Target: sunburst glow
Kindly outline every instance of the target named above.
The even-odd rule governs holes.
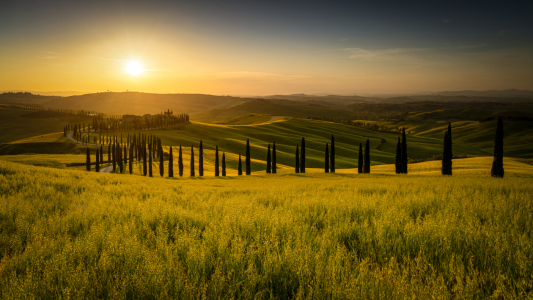
[[[126,67],[126,71],[131,75],[136,76],[142,73],[143,71],[142,67],[138,62],[134,61],[129,61]]]

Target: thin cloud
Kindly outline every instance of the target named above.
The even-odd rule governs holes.
[[[463,68],[467,66],[481,65],[486,66],[494,66],[496,61],[499,66],[507,65],[507,67],[533,63],[533,59],[530,54],[532,50],[528,48],[518,49],[506,49],[496,50],[488,49],[486,44],[476,44],[474,45],[464,45],[443,47],[425,48],[396,48],[372,50],[357,48],[351,48],[339,49],[348,53],[348,57],[355,60],[392,65],[408,67],[413,69],[424,68],[446,67],[457,66]]]
[[[169,73],[173,73],[175,72],[171,70],[159,69],[143,69],[143,72],[154,72]]]
[[[98,59],[110,61],[118,61],[120,62],[124,60],[113,59],[98,57],[94,57],[92,58]]]
[[[0,57],[0,59],[8,60],[13,61],[19,62],[32,63],[42,64],[43,63],[29,61],[16,59],[5,57]]]
[[[288,75],[282,74],[261,72],[239,71],[229,72],[207,73],[195,73],[187,75],[187,77],[193,76],[202,77],[206,77],[214,79],[227,80],[236,80],[234,79],[243,80],[277,80],[286,81],[304,79],[308,78],[312,78],[311,76],[295,75]]]
[[[59,55],[64,55],[61,53],[54,52],[44,51],[36,51],[40,53],[50,54]]]
[[[437,49],[441,49],[458,50],[475,49],[485,47],[488,45],[486,44],[476,44],[472,45],[461,45],[449,47],[441,48],[435,48]]]
[[[486,44],[476,44],[472,45],[462,45],[441,47],[413,48],[394,48],[371,50],[360,48],[349,48],[339,49],[349,53],[349,58],[368,61],[384,61],[391,60],[410,61],[419,60],[429,56],[442,55],[446,54],[446,52],[465,52],[463,50],[469,50],[483,48],[487,46]]]
[[[310,76],[296,75],[288,75],[272,73],[258,72],[240,71],[235,72],[223,72],[215,74],[217,76],[226,78],[239,79],[243,78],[256,79],[267,79],[265,78],[275,79],[290,80],[299,79],[310,78]]]
[[[34,61],[23,60],[6,57],[0,57],[0,59],[8,60],[13,61],[26,63],[44,65],[63,66],[67,67],[80,68],[77,66],[64,64],[52,62]]]
[[[345,49],[340,49],[349,53],[349,58],[370,61],[397,60],[411,60],[418,55],[429,50],[429,48],[393,48],[377,50],[368,50],[360,48],[343,48]]]

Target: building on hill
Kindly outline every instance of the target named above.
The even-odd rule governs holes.
[[[123,115],[122,118],[123,121],[129,121],[142,120],[143,118],[142,116],[136,115]]]

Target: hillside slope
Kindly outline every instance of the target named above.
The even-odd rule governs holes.
[[[39,118],[27,117],[33,113],[22,110],[0,109],[0,144],[6,143],[18,140],[35,136],[57,132],[62,132],[64,126],[69,122],[58,118]]]
[[[316,120],[292,118],[288,118],[271,123],[254,125],[223,125],[195,122],[186,125],[180,130],[166,130],[143,132],[142,133],[154,134],[161,139],[164,146],[183,146],[185,152],[190,153],[190,147],[194,146],[197,155],[200,140],[203,141],[204,149],[213,151],[218,144],[220,150],[227,153],[240,154],[244,155],[245,151],[246,140],[250,139],[252,160],[262,161],[266,159],[268,143],[276,142],[277,156],[278,163],[289,166],[294,166],[296,145],[301,143],[301,139],[305,136],[306,148],[306,165],[310,168],[324,168],[324,154],[326,143],[330,143],[331,135],[335,136],[336,162],[336,168],[354,168],[357,164],[359,144],[364,144],[369,138],[371,151],[371,163],[374,165],[394,163],[398,134],[378,132],[363,128]],[[408,153],[410,158],[425,158],[434,156],[442,153],[442,140],[426,137],[408,136]],[[490,154],[456,142],[454,146],[454,155],[483,155]],[[125,132],[120,134],[124,137],[137,132]],[[231,159],[228,163],[233,164],[237,161]],[[262,163],[256,167],[265,168]]]
[[[491,120],[486,122],[468,121],[452,121],[452,134],[454,144],[459,144],[474,148],[489,154],[493,152],[495,131],[497,120]],[[529,121],[519,122],[521,121],[504,121],[504,156],[514,157],[533,158],[533,122]],[[448,122],[437,120],[427,120],[422,122],[404,122],[401,126],[405,126],[407,131],[411,131],[414,136],[438,139],[443,139],[444,133],[447,128]]]
[[[320,117],[344,119],[349,119],[357,114],[341,109],[337,109],[338,105],[331,105],[327,103],[306,102],[271,99],[254,99],[256,100],[247,101],[239,104],[221,109],[213,109],[209,111],[192,115],[192,119],[207,122],[213,122],[226,120],[250,114],[264,114],[276,116],[284,116],[301,118],[314,117]]]

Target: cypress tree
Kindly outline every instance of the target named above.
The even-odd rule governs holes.
[[[296,148],[295,161],[295,173],[299,173],[300,171],[299,162],[300,164],[299,153],[299,149],[297,144]]]
[[[216,146],[215,155],[215,177],[218,177],[219,175],[219,159],[218,146]]]
[[[122,152],[119,145],[117,147],[117,152],[118,162],[120,174],[124,173],[123,172],[123,165]]]
[[[116,147],[114,143],[112,146],[112,158],[113,172],[116,173]]]
[[[100,159],[99,161],[100,156],[99,153],[99,149],[97,149],[96,152],[95,170],[97,172],[98,172],[100,171],[99,164]]]
[[[444,175],[452,175],[452,161],[453,153],[452,155],[451,134],[451,123],[449,123],[448,130],[445,132],[443,148],[442,163],[441,173]]]
[[[239,154],[238,169],[238,174],[239,176],[242,175],[242,166],[241,159],[241,155]]]
[[[109,143],[108,148],[108,163],[111,163],[111,146]]]
[[[160,176],[163,177],[164,175],[164,159],[163,150],[161,146],[159,151],[160,157]]]
[[[123,148],[124,152],[124,156],[123,161],[125,165],[128,164],[128,149],[125,145]]]
[[[305,138],[302,138],[300,152],[301,152],[300,159],[300,173],[305,173],[305,159],[306,161],[305,152]]]
[[[330,160],[328,143],[326,143],[325,154],[325,168],[324,166],[325,173],[329,173],[329,160]]]
[[[145,143],[141,148],[142,155],[143,159],[143,175],[146,176],[147,176],[147,155],[145,147]]]
[[[190,170],[190,176],[193,177],[195,176],[194,158],[194,153],[193,146],[191,146],[191,153]]]
[[[274,140],[273,144],[272,155],[272,173],[275,174],[276,174],[277,170],[276,153],[276,145]]]
[[[204,175],[203,162],[203,145],[202,141],[200,141],[199,156],[199,176],[203,176]]]
[[[503,141],[504,137],[503,126],[503,122],[501,117],[498,117],[497,128],[495,136],[494,147],[494,160],[492,166],[491,172],[491,176],[493,177],[504,178],[503,157]]]
[[[401,165],[401,171],[403,174],[407,174],[408,172],[408,166],[407,147],[405,131],[405,128],[403,128],[402,133],[401,153],[402,164]]]
[[[222,160],[222,176],[225,177],[226,175],[226,170],[225,157],[225,153],[223,153]]]
[[[400,174],[401,173],[402,155],[400,138],[399,136],[398,139],[396,150],[395,165],[396,174]]]
[[[128,164],[129,168],[129,173],[132,174],[133,170],[133,156],[134,152],[133,149],[133,145],[131,145],[129,149],[129,166]]]
[[[268,174],[272,173],[271,172],[271,159],[270,142],[268,146],[267,156],[266,163],[267,161],[266,172]]]
[[[183,162],[182,149],[181,144],[180,144],[178,156],[178,160],[179,176],[182,177],[183,175]]]
[[[442,175],[448,175],[448,164],[447,166],[448,160],[448,146],[449,148],[448,141],[448,133],[446,130],[445,133],[443,143],[443,144],[442,165],[441,170]]]
[[[331,173],[335,173],[335,146],[334,137],[332,134],[331,139],[331,148],[330,157],[331,155],[330,162],[330,167]]]
[[[91,170],[90,161],[90,152],[89,148],[85,149],[87,150],[86,153],[86,167],[87,171],[90,171]]]
[[[168,168],[169,176],[171,179],[173,176],[173,155],[172,146],[170,146],[169,159],[169,164]]]
[[[153,162],[152,155],[147,155],[149,156],[148,163],[148,167],[149,177],[153,177],[153,165],[152,167]]]
[[[452,161],[453,157],[452,146],[452,133],[451,124],[449,121],[448,132],[448,164],[447,162],[448,170],[448,174],[451,175],[452,175]]]
[[[363,173],[363,164],[364,166],[363,152],[362,143],[360,143],[358,155],[358,172],[359,174]]]
[[[370,173],[370,152],[369,139],[367,139],[364,156],[364,173]]]
[[[250,154],[251,156],[250,150],[249,139],[247,139],[246,150],[246,158],[245,163],[246,171],[246,175],[251,175],[251,171]]]

